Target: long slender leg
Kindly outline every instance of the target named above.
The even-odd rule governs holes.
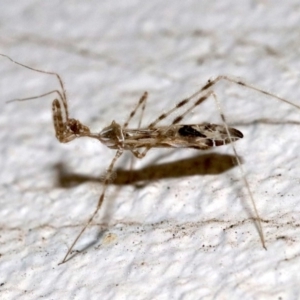
[[[158,123],[166,118],[173,113],[173,112],[189,103],[189,101],[197,95],[200,93],[198,92],[191,96],[181,101],[175,105],[172,109],[167,112],[162,114],[151,123],[149,124],[148,128],[154,128]]]
[[[263,246],[266,250],[265,240],[261,223],[261,219],[258,212],[253,195],[251,191],[250,186],[238,155],[233,139],[231,135],[227,124],[226,119],[220,104],[214,92],[210,90],[205,94],[196,100],[193,105],[189,107],[186,111],[179,116],[174,119],[171,126],[180,122],[181,122],[184,117],[196,107],[206,100],[212,95],[213,95],[217,108],[224,125],[226,131],[234,152],[240,171],[242,179],[243,180],[249,195],[254,211],[256,219],[256,222],[259,234]],[[173,112],[179,107],[181,107],[192,99],[191,97],[182,101],[167,113],[160,116],[154,122],[149,125],[150,128],[153,127]],[[139,157],[143,157],[147,152],[147,148],[145,153],[136,153],[135,155]],[[202,88],[200,92],[205,91],[206,88]],[[217,80],[224,79],[221,78]],[[180,105],[181,102],[183,105]]]
[[[177,124],[182,121],[185,116],[207,99],[213,94],[213,91],[208,91],[208,92],[199,98],[194,102],[192,106],[187,109],[186,110],[186,111],[179,116],[178,116],[173,120],[172,125]]]
[[[207,94],[201,97],[195,102],[193,106],[184,113],[174,119],[172,124],[179,123],[188,112],[189,112],[195,107],[207,99],[211,95],[213,95],[221,118],[223,122],[232,146],[241,174],[242,180],[244,181],[247,190],[250,197],[256,218],[257,226],[262,244],[266,250],[265,240],[261,223],[261,219],[258,212],[251,189],[244,170],[240,161],[238,157],[237,151],[232,138],[229,131],[225,116],[221,108],[220,102],[218,101],[216,96],[211,89],[217,83],[222,80],[242,86],[246,87],[253,90],[284,102],[296,108],[300,109],[300,106],[294,103],[283,98],[249,84],[237,79],[227,76],[223,76],[221,75],[212,80],[210,80],[199,90],[195,93],[189,97],[176,104],[175,107],[166,113],[161,114],[160,116],[149,125],[149,129],[155,127],[159,122],[167,117],[179,108],[185,105],[193,98],[207,90],[210,90]]]
[[[138,124],[138,130],[141,126],[141,125],[145,109],[147,101],[148,95],[148,94],[149,93],[145,92],[140,101],[141,102],[143,103],[141,110],[141,111]]]
[[[138,128],[140,128],[141,123],[143,115],[145,108],[148,95],[148,94],[149,93],[145,92],[140,99],[138,103],[134,109],[133,109],[128,118],[126,122],[124,123],[123,128],[127,128],[130,121],[135,115],[139,107],[142,105],[141,114],[139,119]]]
[[[230,133],[225,116],[221,107],[221,105],[217,98],[216,94],[212,91],[208,91],[206,94],[201,97],[189,108],[182,114],[174,119],[172,124],[174,124],[178,123],[191,111],[197,106],[207,99],[212,95],[214,99],[220,116],[222,120],[229,139],[234,152],[237,163],[239,167],[242,179],[246,187],[248,193],[251,200],[252,205],[254,209],[254,215],[255,213],[257,227],[263,248],[267,249],[266,248],[264,235],[261,223],[261,219],[257,209],[253,195],[251,191],[250,186],[238,154],[236,148],[234,144],[234,141]]]
[[[235,154],[235,158],[239,168],[241,175],[241,177],[245,185],[251,201],[256,219],[255,219],[262,245],[265,250],[267,250],[262,226],[261,221],[260,215],[259,215],[251,189],[245,172],[236,149],[235,145],[229,130],[226,119],[221,106],[220,102],[219,102],[215,93],[212,93],[213,96],[218,110],[229,139],[234,153]]]
[[[118,149],[113,159],[110,164],[106,174],[105,177],[103,185],[103,190],[99,198],[96,209],[88,220],[85,225],[77,236],[60,264],[62,264],[66,262],[68,257],[72,251],[75,245],[86,229],[93,220],[95,216],[98,212],[102,205],[104,198],[107,186],[110,181],[111,175],[112,177],[113,168],[116,162],[123,152],[123,149]]]
[[[201,88],[189,97],[184,99],[175,105],[172,109],[167,112],[162,114],[149,125],[149,129],[154,127],[162,120],[166,118],[179,108],[183,107],[184,106],[190,102],[193,98],[201,94],[205,91],[207,90],[211,90],[212,87],[220,81],[224,80],[225,81],[236,84],[236,85],[243,86],[258,92],[274,98],[284,102],[299,109],[300,109],[300,106],[294,103],[283,98],[273,94],[269,92],[246,83],[242,81],[228,76],[220,75],[214,79],[210,80]],[[202,101],[200,100],[202,97],[197,101],[203,102],[206,98],[202,99]],[[182,119],[181,117],[180,122]]]
[[[240,80],[236,79],[235,78],[223,75],[218,76],[212,80],[210,80],[196,93],[200,93],[210,88],[220,81],[222,80],[239,85],[239,86],[243,86],[253,90],[274,98],[284,102],[297,108],[300,109],[300,106],[288,100],[271,93],[267,91],[256,87],[250,84],[248,84]]]

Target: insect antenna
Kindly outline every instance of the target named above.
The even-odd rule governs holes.
[[[24,101],[37,99],[48,95],[56,93],[59,97],[60,101],[64,104],[63,105],[65,111],[66,117],[67,120],[69,118],[68,107],[66,93],[63,83],[63,82],[59,74],[54,72],[46,71],[33,68],[18,62],[14,60],[10,57],[4,54],[0,54],[0,56],[4,57],[8,59],[13,63],[23,67],[30,70],[44,74],[52,75],[56,77],[58,80],[59,84],[61,88],[61,91],[57,90],[55,90],[39,95],[31,97],[25,98],[18,98],[6,101],[8,102],[6,103],[17,101]]]

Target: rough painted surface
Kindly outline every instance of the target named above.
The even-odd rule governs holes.
[[[300,112],[275,100],[234,85],[221,84],[215,89],[230,124],[246,136],[236,143],[261,216],[268,250],[262,249],[257,230],[251,220],[251,202],[245,191],[237,168],[232,168],[231,146],[221,147],[213,152],[186,150],[152,150],[145,159],[136,162],[132,173],[127,171],[130,164],[129,155],[121,159],[115,183],[109,187],[103,210],[75,248],[82,251],[65,264],[57,266],[95,206],[101,191],[100,179],[114,153],[95,141],[82,139],[63,146],[55,140],[51,118],[51,98],[19,103],[4,104],[6,100],[40,94],[58,88],[56,79],[21,68],[1,57],[0,146],[1,160],[0,187],[0,299],[287,299],[299,299],[299,255],[300,251],[299,230],[299,130]],[[58,72],[63,78],[68,93],[71,115],[98,131],[114,120],[123,123],[145,89],[150,93],[143,125],[151,122],[156,116],[196,90],[209,78],[221,74],[239,76],[249,82],[299,103],[299,46],[300,4],[296,1],[232,1],[220,1],[215,7],[212,1],[126,1],[117,3],[93,1],[47,1],[1,1],[0,52],[33,67]],[[209,100],[197,109],[185,122],[220,122],[213,101]],[[130,175],[134,184],[126,184]]]

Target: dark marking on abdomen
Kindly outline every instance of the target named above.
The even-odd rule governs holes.
[[[183,125],[178,131],[179,134],[184,137],[199,137],[206,138],[206,136],[192,127],[192,126],[187,125]]]

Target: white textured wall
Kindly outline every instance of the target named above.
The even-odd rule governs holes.
[[[102,188],[97,180],[105,171],[114,152],[95,141],[83,139],[62,146],[55,138],[51,118],[51,98],[19,103],[4,104],[6,100],[18,97],[28,97],[59,88],[55,79],[19,67],[0,57],[0,155],[0,299],[292,299],[300,298],[299,255],[300,251],[299,224],[300,205],[299,186],[299,132],[300,111],[251,91],[232,85],[219,84],[216,91],[231,125],[241,130],[246,137],[236,144],[244,165],[261,216],[268,250],[262,249],[257,230],[251,220],[251,204],[240,180],[238,168],[231,168],[231,147],[221,147],[211,152],[154,150],[144,159],[135,163],[134,184],[126,184],[130,156],[124,156],[119,162],[117,184],[110,186],[103,208],[75,249],[86,249],[61,266],[57,266],[95,206]],[[143,91],[147,90],[150,95],[144,119],[144,126],[156,116],[199,88],[208,78],[221,74],[239,76],[249,82],[299,103],[299,61],[300,5],[297,1],[173,1],[34,1],[1,0],[0,52],[33,67],[57,72],[63,77],[68,93],[71,115],[99,131],[113,120],[123,123]],[[186,123],[208,121],[220,122],[211,99],[187,118]]]

